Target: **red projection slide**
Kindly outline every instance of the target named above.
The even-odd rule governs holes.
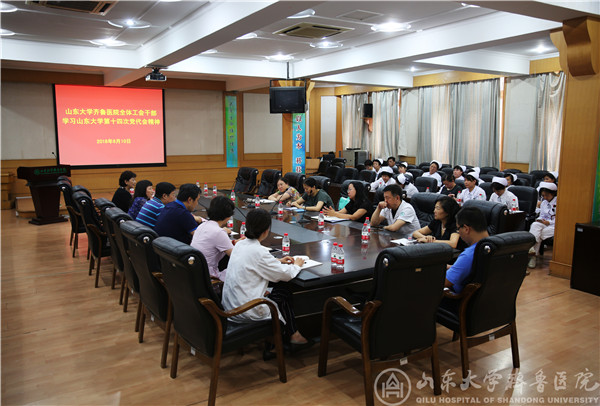
[[[55,85],[55,104],[58,156],[59,164],[85,167],[92,166],[161,165],[165,164],[165,149],[163,99],[162,89],[141,89],[64,85]]]

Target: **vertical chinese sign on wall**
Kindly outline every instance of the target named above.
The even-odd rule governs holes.
[[[293,160],[293,171],[296,173],[305,173],[305,152],[306,148],[305,143],[305,113],[294,113],[292,116],[292,125],[293,147],[293,152],[292,156]]]
[[[225,109],[226,131],[226,155],[227,167],[229,168],[238,166],[237,141],[237,95],[225,95]]]

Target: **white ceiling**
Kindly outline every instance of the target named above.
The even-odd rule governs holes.
[[[150,65],[168,66],[163,72],[169,77],[226,81],[228,90],[242,90],[266,86],[271,78],[310,78],[317,82],[373,85],[411,88],[413,76],[445,70],[456,70],[513,75],[529,74],[529,60],[558,55],[549,38],[549,32],[560,27],[563,20],[587,15],[600,16],[600,2],[496,1],[469,2],[471,6],[452,1],[237,1],[118,1],[104,16],[45,7],[21,1],[6,1],[2,3],[17,6],[17,12],[1,13],[0,26],[16,34],[2,37],[2,67],[62,71],[103,72],[106,85],[122,86],[145,76]],[[339,27],[348,29],[327,39],[343,44],[339,49],[322,49],[311,47],[310,43],[319,40],[280,35],[274,33],[299,23]],[[371,26],[389,21],[411,24],[408,31],[389,33],[373,32]],[[113,27],[107,21],[128,18],[140,19],[150,23],[151,27],[139,29]],[[111,37],[127,44],[121,47],[99,47],[89,41]],[[289,63],[269,61],[265,58],[277,54],[294,57]],[[298,19],[287,18],[306,9],[315,10],[313,17]],[[255,39],[240,40],[235,38],[248,33],[256,33]],[[218,52],[209,55],[201,53],[212,49]]]

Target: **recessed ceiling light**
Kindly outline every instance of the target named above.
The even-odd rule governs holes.
[[[378,32],[394,32],[405,31],[409,29],[410,29],[411,25],[409,24],[394,22],[388,22],[386,23],[378,24],[371,26],[371,30]]]
[[[16,6],[10,4],[4,3],[0,3],[0,12],[5,13],[15,12],[18,10]]]
[[[327,41],[326,40],[316,43],[310,43],[310,46],[314,48],[329,49],[342,47],[343,45],[342,43],[334,41]]]
[[[151,24],[145,21],[133,19],[118,19],[114,20],[109,20],[108,23],[116,27],[121,28],[129,28],[136,29],[147,28],[151,26]]]
[[[201,55],[205,55],[214,54],[218,52],[216,49],[209,49],[201,53]]]
[[[240,40],[251,39],[257,38],[257,34],[253,32],[251,32],[236,38],[236,39]]]
[[[288,61],[293,59],[293,56],[291,55],[276,54],[276,55],[267,56],[266,58],[271,61]]]
[[[306,18],[315,15],[315,10],[311,9],[307,9],[303,11],[302,11],[291,16],[289,16],[286,18],[295,19]]]
[[[465,8],[480,8],[480,6],[476,5],[468,4],[463,2],[462,4],[461,2],[461,6]]]
[[[410,70],[411,72],[415,72],[417,70],[416,67],[412,66],[411,65]]]
[[[540,44],[540,45],[533,49],[532,48],[532,52],[539,53],[544,53],[550,51],[551,49],[546,47],[542,44]]]
[[[0,29],[0,36],[11,36],[16,34],[12,31],[5,29]]]
[[[118,40],[111,38],[107,38],[103,39],[100,39],[90,40],[91,43],[95,45],[111,47],[117,47],[127,45],[127,43],[123,41]]]

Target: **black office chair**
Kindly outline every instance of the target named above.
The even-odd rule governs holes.
[[[326,176],[331,179],[331,183],[335,183],[338,184],[343,174],[342,170],[340,167],[331,165],[326,172]]]
[[[360,174],[360,171],[367,169],[366,168],[364,164],[358,164],[356,165],[355,166],[355,167]]]
[[[76,186],[72,186],[72,192],[73,194],[77,192],[82,192],[86,194],[90,197],[91,197],[91,194],[89,190],[83,186],[81,185],[74,185]]]
[[[332,161],[332,165],[337,165],[341,167],[341,168],[345,168],[346,164],[346,158],[334,158]]]
[[[335,158],[335,154],[331,153],[327,153],[329,154],[323,154],[322,156],[322,160],[326,160],[331,162]]]
[[[545,170],[532,170],[534,171],[530,171],[529,176],[530,174],[532,178],[530,184],[533,187],[537,187],[537,185],[549,172]],[[518,175],[519,178],[522,175]]]
[[[320,377],[326,375],[330,331],[362,354],[364,391],[367,405],[374,405],[373,395],[372,364],[399,366],[398,356],[403,357],[403,361],[412,361],[419,358],[427,357],[431,358],[434,394],[439,395],[441,391],[435,320],[437,308],[441,300],[445,279],[446,263],[452,258],[452,250],[447,244],[424,244],[384,249],[377,257],[373,279],[373,290],[370,300],[359,310],[345,299],[338,296],[327,299],[324,306],[322,323],[318,373]],[[333,312],[334,306],[344,311]]]
[[[418,169],[418,166],[417,166],[413,164],[408,164],[407,169],[407,170],[412,169]]]
[[[491,171],[487,172],[487,175],[490,175],[498,177],[505,177],[505,173],[502,171]]]
[[[506,218],[508,214],[508,209],[505,204],[487,201],[477,200],[469,200],[464,203],[463,207],[471,207],[471,206],[479,208],[483,213],[486,218],[488,233],[491,235],[499,234],[504,232],[504,226]]]
[[[510,173],[519,174],[521,173],[521,170],[512,168],[508,168],[510,169],[504,169],[505,174],[506,173]]]
[[[324,160],[320,161],[316,174],[323,176],[327,175],[326,174],[327,169],[331,166],[331,161],[327,160]]]
[[[116,205],[110,200],[103,198],[99,198],[94,201],[96,206],[100,211],[102,222],[109,244],[111,247],[110,253],[115,271],[111,283],[111,289],[115,288],[116,273],[122,274],[123,270],[123,260],[120,252],[116,245],[114,225],[106,214],[107,211],[113,209],[117,209]],[[129,215],[125,216],[119,216],[117,220],[124,219],[130,219]],[[118,212],[123,213],[120,208]]]
[[[171,328],[172,314],[168,293],[159,280],[161,269],[159,258],[152,247],[152,241],[158,237],[154,230],[135,221],[126,221],[120,225],[122,234],[128,243],[130,258],[139,282],[139,292],[141,311],[141,317],[139,321],[138,342],[143,343],[145,320],[145,310],[149,311],[154,317],[160,321],[164,330],[163,342],[160,365],[162,369],[166,367],[166,362]]]
[[[342,175],[339,182],[336,183],[342,183],[346,180],[353,180],[358,179],[358,170],[355,168],[347,167],[342,170]]]
[[[322,189],[326,192],[328,192],[331,181],[328,177],[322,176],[312,176],[311,178],[315,180],[317,189]]]
[[[487,174],[489,172],[494,171],[498,171],[498,168],[489,166],[484,166],[480,168],[480,174]]]
[[[67,182],[71,185],[72,185],[72,181],[71,180],[68,176],[63,175],[56,177],[57,183],[62,181],[66,181]]]
[[[215,405],[220,363],[222,354],[241,348],[245,345],[267,337],[272,337],[276,350],[278,362],[279,378],[281,382],[287,382],[280,324],[276,304],[264,298],[258,298],[234,309],[225,312],[213,289],[206,260],[200,252],[189,245],[167,237],[159,237],[153,241],[154,250],[160,258],[164,281],[172,302],[173,314],[173,326],[175,333],[170,378],[176,378],[179,350],[179,340],[182,339],[199,352],[210,358],[212,368],[208,405]],[[263,321],[239,322],[231,321],[229,318],[243,313],[261,304],[269,306],[271,319]]]
[[[479,177],[480,180],[484,182],[491,182],[494,176],[489,174],[480,174]]]
[[[419,176],[421,177],[416,178],[414,182],[415,187],[420,191],[418,192],[424,192],[429,188],[430,193],[436,193],[438,189],[438,184],[436,179],[435,178],[427,177]]]
[[[234,189],[235,193],[240,193],[253,194],[254,190],[256,186],[256,182],[258,174],[258,170],[256,168],[246,167],[240,167],[235,182]]]
[[[89,265],[89,274],[90,276],[96,263],[95,287],[98,288],[99,275],[102,257],[110,256],[111,249],[100,218],[97,213],[91,198],[83,191],[73,193],[73,198],[82,216],[85,225],[88,242],[90,246],[91,254]],[[113,280],[115,277],[116,270],[113,266]]]
[[[519,289],[526,274],[528,259],[528,250],[536,243],[533,235],[524,231],[518,231],[488,237],[478,242],[475,250],[472,271],[462,292],[457,294],[447,290],[437,313],[437,321],[454,332],[453,340],[460,339],[462,374],[464,380],[469,374],[469,364],[468,349],[500,337],[510,334],[513,365],[514,369],[520,367],[516,326],[516,300]],[[490,333],[491,329],[497,329]],[[484,335],[479,334],[489,332]]]
[[[413,195],[410,200],[410,204],[412,205],[419,220],[421,227],[427,226],[434,218],[434,212],[435,204],[442,195],[435,193],[428,193],[420,192]]]
[[[414,180],[416,181],[417,178],[421,177],[424,172],[420,169],[409,169],[406,171],[412,175]]]
[[[447,175],[452,175],[453,173],[453,168],[448,166],[449,167],[442,167],[440,171]]]
[[[519,209],[526,213],[525,226],[527,230],[534,220],[535,221],[536,216],[536,212],[538,193],[536,189],[532,187],[526,186],[521,186],[513,185],[508,187],[508,190],[517,196],[519,204]]]
[[[109,207],[116,207],[115,204],[111,201],[105,198],[96,198],[98,199],[94,199],[94,204],[101,214],[101,219],[102,217],[102,213]]]
[[[482,182],[477,185],[486,192],[486,200],[490,200],[489,199],[493,192],[492,186],[490,182]]]
[[[367,169],[360,171],[358,176],[358,180],[364,181],[370,183],[374,182],[376,179],[376,171],[366,170]]]
[[[418,166],[419,168],[426,167],[428,171],[431,163],[430,161],[425,161],[427,162],[421,162]]]
[[[359,180],[348,179],[343,182],[340,189],[340,196],[343,197],[348,197],[348,185],[352,182],[359,182],[363,184],[367,193],[370,189],[370,183],[368,182],[363,181]]]
[[[257,193],[258,195],[263,197],[267,197],[274,193],[277,187],[277,183],[281,176],[281,171],[274,169],[265,169],[262,174],[260,182]]]
[[[72,188],[70,180],[59,180],[57,184],[62,193],[69,216],[71,227],[70,240],[69,245],[73,247],[72,252],[72,257],[75,257],[75,252],[78,248],[79,234],[86,232],[82,216],[81,216],[72,197]],[[88,258],[89,256],[89,246],[88,248]]]
[[[304,193],[304,187],[305,175],[301,173],[289,172],[287,173],[286,173],[284,177],[289,180],[289,186],[293,186],[301,195]]]
[[[524,173],[521,173],[517,174],[517,179],[515,183],[514,184],[518,186],[529,186],[533,187],[535,181],[533,176],[529,174]]]
[[[464,191],[465,187],[464,180],[455,180],[455,183],[460,186]]]

